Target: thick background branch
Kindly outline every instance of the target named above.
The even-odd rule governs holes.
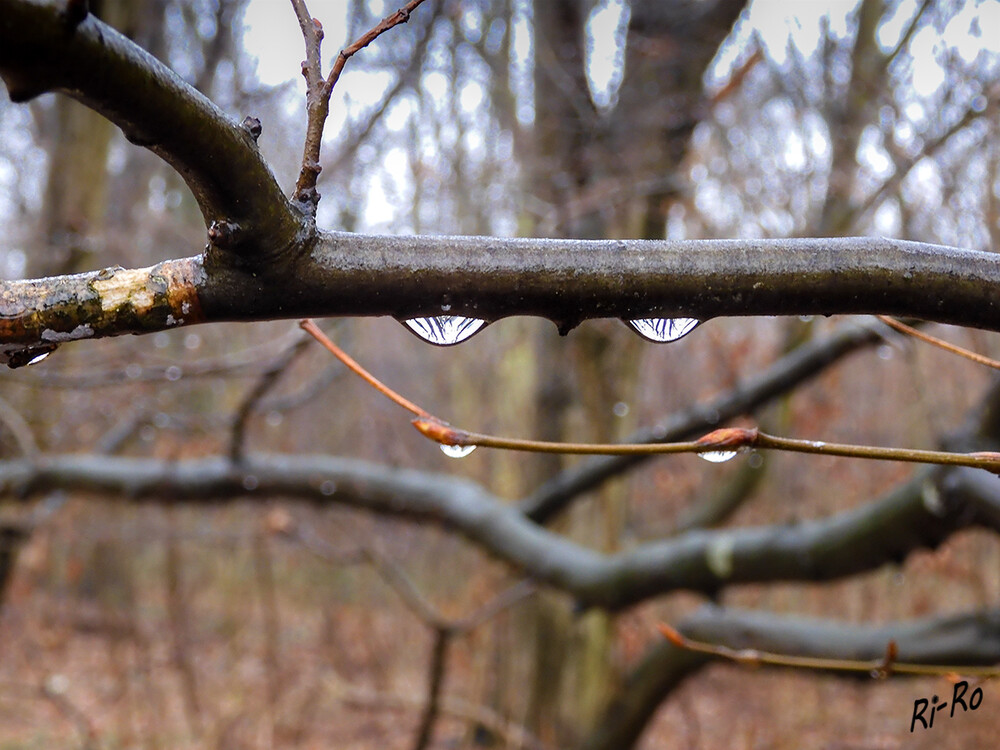
[[[412,470],[394,469],[358,460],[317,456],[251,454],[238,465],[221,458],[169,461],[92,456],[62,455],[0,462],[0,494],[30,495],[57,489],[84,490],[132,500],[169,498],[173,502],[217,503],[237,497],[295,497],[319,504],[338,503],[386,515],[439,524],[465,536],[478,547],[518,568],[526,575],[571,595],[584,605],[619,610],[656,595],[682,589],[714,593],[731,584],[776,581],[822,581],[847,576],[905,559],[912,550],[936,546],[956,531],[976,524],[1000,530],[1000,478],[979,470],[924,471],[883,498],[862,507],[819,520],[717,531],[694,531],[672,540],[652,542],[622,553],[603,555],[538,526],[472,481]],[[331,495],[322,493],[323,482],[333,482],[337,490]]]
[[[879,659],[884,656],[888,642],[894,640],[899,648],[898,661],[926,664],[963,665],[991,665],[1000,661],[1000,611],[994,609],[958,615],[940,616],[876,626],[863,626],[830,620],[787,616],[744,610],[705,606],[684,621],[678,629],[688,638],[738,649],[766,650],[792,655],[839,659]],[[609,750],[633,746],[654,712],[668,694],[686,678],[713,659],[709,655],[685,650],[665,641],[652,650],[627,678],[626,687],[609,706],[594,732],[588,737],[584,747],[588,750]]]

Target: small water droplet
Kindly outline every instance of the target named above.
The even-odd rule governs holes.
[[[173,365],[168,367],[165,371],[165,376],[168,381],[175,382],[179,380],[182,377],[183,373],[182,369],[179,366]]]
[[[321,483],[319,490],[325,496],[329,496],[333,495],[336,491],[336,483],[331,480],[326,480]]]
[[[619,401],[614,404],[612,408],[613,414],[617,417],[622,418],[628,415],[630,410],[628,404],[622,401]]]
[[[455,445],[446,445],[442,444],[440,447],[443,453],[447,456],[453,458],[461,458],[467,456],[473,452],[477,446],[473,445],[467,445],[463,446]]]
[[[248,491],[252,491],[257,489],[259,485],[259,481],[256,475],[248,474],[243,477],[242,481],[242,485],[244,489]]]
[[[0,363],[12,369],[36,364],[42,361],[58,347],[56,343],[43,343],[24,347],[17,345],[0,345]]]
[[[644,338],[655,343],[666,343],[678,340],[694,330],[700,323],[699,319],[687,318],[647,318],[643,319],[625,320],[627,325]]]
[[[729,461],[737,455],[737,451],[709,451],[698,453],[699,457],[707,461],[714,463],[721,463]]]
[[[133,380],[141,377],[143,373],[143,369],[140,364],[131,363],[126,366],[125,371],[126,377]]]
[[[408,319],[403,322],[406,327],[423,340],[439,346],[447,346],[457,344],[468,339],[486,325],[486,321],[481,319],[458,316],[443,315],[434,317]]]

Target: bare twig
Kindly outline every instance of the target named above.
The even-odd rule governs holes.
[[[491,732],[506,741],[510,746],[527,748],[531,750],[545,750],[546,745],[532,733],[487,707],[454,698],[443,698],[440,704],[440,712],[469,723],[483,726]],[[408,695],[401,695],[360,689],[328,676],[327,683],[337,697],[346,704],[366,708],[397,710],[407,710],[421,705],[420,698]]]
[[[324,334],[312,320],[307,319],[300,321],[300,326],[343,363],[349,369],[378,391],[397,404],[419,417],[431,418],[430,413],[401,396],[373,376]]]
[[[434,632],[434,641],[431,654],[431,659],[428,669],[428,681],[426,693],[426,702],[414,744],[414,750],[425,750],[429,746],[433,736],[434,727],[440,712],[441,695],[446,673],[448,651],[453,633],[449,628],[438,627]]]
[[[338,81],[344,66],[349,58],[370,44],[379,36],[394,27],[408,21],[411,13],[425,0],[411,0],[407,4],[392,14],[383,19],[380,23],[367,32],[349,46],[341,50],[327,78],[327,84],[331,91]]]
[[[39,449],[30,426],[21,414],[6,400],[0,397],[0,423],[10,433],[22,455],[29,456],[38,455]]]
[[[985,356],[930,335],[888,316],[878,315],[879,320],[897,331],[944,350],[985,366],[1000,370],[1000,362]]]
[[[446,630],[455,635],[465,634],[534,593],[536,589],[534,582],[521,581],[498,594],[469,615],[458,619],[447,617],[424,596],[414,582],[399,565],[375,548],[368,546],[361,546],[345,552],[337,550],[327,541],[314,533],[307,527],[288,518],[283,518],[280,524],[271,527],[289,539],[295,541],[316,556],[335,564],[346,565],[363,563],[369,565],[386,584],[398,595],[405,606],[426,626],[435,630]]]
[[[263,397],[275,386],[280,378],[294,361],[305,352],[308,339],[302,338],[286,349],[261,375],[254,388],[250,390],[236,411],[233,423],[229,451],[230,459],[235,463],[240,461],[244,453],[245,447],[247,423]]]
[[[354,372],[388,398],[418,416],[411,422],[422,435],[445,446],[486,447],[527,452],[572,455],[651,455],[685,453],[710,454],[727,454],[752,448],[867,459],[981,468],[1000,474],[1000,453],[985,451],[968,453],[834,443],[822,441],[787,438],[767,434],[754,428],[725,428],[716,430],[693,441],[612,444],[553,442],[501,437],[458,429],[411,402],[378,380],[325,336],[311,320],[304,320],[299,324]]]
[[[866,673],[876,677],[884,677],[891,673],[914,675],[926,675],[949,676],[957,674],[988,678],[1000,676],[1000,667],[992,666],[960,665],[962,666],[906,663],[895,662],[896,648],[895,642],[890,640],[887,644],[885,656],[879,659],[863,660],[839,659],[781,654],[753,649],[736,649],[721,645],[692,640],[686,637],[676,629],[665,623],[658,623],[659,630],[675,647],[734,661],[749,666],[770,665],[806,669]]]
[[[307,129],[300,172],[293,195],[293,201],[309,215],[314,216],[320,196],[316,189],[316,184],[322,168],[319,162],[324,128],[329,112],[330,97],[348,59],[390,29],[409,20],[410,14],[424,0],[412,0],[394,13],[388,16],[354,42],[340,51],[326,79],[322,76],[321,47],[324,33],[321,23],[311,16],[303,0],[291,0],[305,41],[306,59],[301,66],[306,82]]]

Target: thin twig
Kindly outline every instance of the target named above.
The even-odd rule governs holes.
[[[340,51],[327,78],[327,86],[331,92],[337,82],[346,63],[349,58],[370,44],[379,36],[394,27],[408,21],[411,13],[425,0],[411,0],[406,5],[387,17],[353,43]]]
[[[499,593],[467,616],[459,618],[449,618],[437,609],[421,592],[417,586],[401,567],[381,552],[369,546],[363,546],[347,551],[336,550],[330,543],[313,532],[309,527],[296,523],[291,518],[284,518],[274,528],[286,538],[294,541],[319,558],[338,565],[367,564],[400,598],[406,608],[426,626],[436,630],[445,629],[456,635],[465,634],[536,592],[536,585],[530,581],[522,581]]]
[[[6,400],[0,397],[0,424],[8,430],[16,443],[22,455],[29,457],[38,455],[39,449],[30,426],[21,414]]]
[[[263,372],[255,386],[245,397],[243,401],[237,409],[233,421],[230,443],[229,454],[230,458],[234,463],[238,463],[244,455],[246,438],[246,428],[249,420],[261,400],[277,383],[280,378],[294,361],[305,352],[308,339],[302,338],[287,349]]]
[[[443,627],[434,629],[434,641],[431,654],[431,660],[428,670],[428,680],[426,702],[414,744],[414,750],[425,750],[430,744],[440,711],[443,684],[447,671],[447,660],[449,648],[453,634],[451,630]]]
[[[425,0],[412,0],[403,7],[387,17],[351,44],[340,51],[326,79],[322,77],[321,46],[324,34],[322,24],[309,13],[304,0],[291,0],[305,42],[306,58],[302,65],[302,73],[306,80],[307,129],[300,172],[293,195],[293,201],[310,215],[314,216],[320,195],[315,188],[322,168],[319,162],[324,128],[329,112],[330,97],[348,59],[391,28],[408,21],[411,12]]]
[[[793,452],[874,460],[883,460],[980,468],[1000,474],[1000,453],[988,451],[967,453],[847,444],[779,437],[762,432],[755,428],[726,428],[715,430],[693,441],[654,443],[632,443],[614,444],[553,442],[501,437],[458,429],[406,399],[378,380],[325,336],[311,320],[303,320],[299,324],[356,374],[393,401],[418,417],[411,422],[422,435],[444,446],[486,447],[527,452],[572,455],[652,455],[686,453],[731,453],[751,449],[775,449]]]
[[[876,315],[879,320],[897,331],[944,350],[985,366],[1000,370],[1000,362],[993,359],[927,334],[889,316]]]
[[[867,673],[875,677],[887,677],[890,673],[915,675],[951,676],[956,674],[988,678],[1000,676],[1000,666],[961,666],[905,663],[896,661],[896,644],[889,640],[884,657],[870,660],[839,659],[781,654],[753,649],[736,649],[721,645],[691,640],[667,623],[658,623],[658,629],[669,642],[679,648],[730,660],[749,666],[771,665],[804,669]]]
[[[431,414],[422,408],[414,404],[384,384],[369,373],[358,363],[326,336],[311,319],[300,320],[300,326],[343,363],[349,369],[378,391],[403,408],[419,417],[433,418]]]
[[[510,746],[527,748],[531,750],[544,750],[548,747],[528,730],[489,708],[459,699],[446,697],[441,700],[440,709],[442,713],[471,724],[480,725],[506,742]],[[370,709],[407,710],[420,706],[420,697],[369,690],[357,687],[328,674],[324,681],[336,698],[348,705]]]

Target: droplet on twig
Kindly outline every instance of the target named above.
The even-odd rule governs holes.
[[[737,451],[708,451],[696,454],[701,458],[712,463],[721,463],[729,461],[737,455]]]
[[[478,447],[474,445],[449,445],[441,444],[440,447],[443,453],[447,456],[453,458],[462,458],[469,455]]]

